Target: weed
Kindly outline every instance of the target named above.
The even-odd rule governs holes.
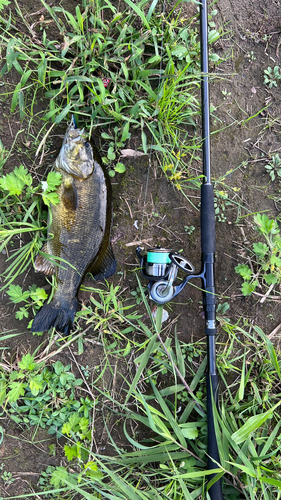
[[[131,291],[131,295],[135,300],[136,304],[139,305],[142,301],[142,297],[141,292],[139,287],[137,287],[136,290]]]
[[[276,181],[275,180],[277,176],[278,181],[281,181],[281,159],[278,154],[277,154],[272,157],[271,162],[269,162],[266,166],[265,164],[265,168],[269,174],[272,181]]]
[[[225,212],[226,211],[226,207],[231,205],[231,202],[228,198],[228,193],[225,191],[221,191],[215,190],[214,203],[215,211],[215,215],[218,221],[221,222],[225,222],[227,219]]]
[[[12,484],[15,480],[15,478],[13,478],[13,476],[11,472],[4,471],[2,475],[1,474],[1,479],[3,480],[6,485],[8,485]]]
[[[12,255],[8,257],[7,262],[13,260],[4,273],[6,283],[2,289],[10,285],[15,278],[26,270],[42,246],[45,239],[47,226],[46,213],[41,207],[42,201],[47,207],[51,204],[57,204],[59,200],[56,190],[61,181],[61,174],[53,172],[48,173],[46,180],[35,186],[32,177],[24,166],[20,165],[14,169],[11,173],[0,177],[0,185],[1,189],[0,198],[0,251],[7,248],[7,246],[15,243],[17,238],[21,239],[24,234],[29,236],[29,241],[13,251]]]
[[[31,307],[33,315],[42,307],[43,303],[48,297],[44,289],[40,288],[35,285],[30,286],[28,291],[23,292],[21,286],[11,284],[8,289],[7,293],[14,304],[22,302],[26,303],[16,312],[15,317],[20,320],[29,317],[29,310]]]
[[[50,434],[62,435],[61,430],[64,423],[73,411],[88,415],[88,409],[93,407],[93,403],[85,399],[75,400],[75,387],[81,385],[82,379],[76,379],[70,369],[70,365],[65,366],[59,361],[55,362],[51,370],[43,364],[34,361],[34,356],[28,353],[22,357],[18,364],[19,370],[14,370],[7,374],[1,373],[0,397],[1,405],[5,402],[9,404],[10,408],[9,412],[13,420],[17,423],[23,423],[29,425],[37,425],[43,428],[47,427]]]
[[[264,70],[264,85],[266,85],[270,88],[274,87],[273,86],[277,87],[277,81],[281,79],[280,69],[279,66],[274,66],[274,68],[268,67],[267,70]]]
[[[184,226],[184,229],[187,234],[190,235],[195,231],[195,227],[192,225],[188,226]]]
[[[251,267],[246,264],[239,264],[235,267],[235,271],[242,277],[244,281],[242,285],[242,292],[245,296],[250,295],[254,292],[257,286],[261,287],[270,286],[270,290],[273,290],[274,286],[281,282],[281,236],[277,221],[270,219],[265,215],[257,214],[254,218],[257,232],[262,235],[266,243],[262,242],[253,243],[250,253]]]
[[[96,1],[82,0],[82,6],[76,6],[76,17],[60,6],[50,7],[45,1],[41,0],[46,10],[45,19],[52,20],[57,39],[50,40],[48,30],[37,30],[35,38],[27,34],[14,38],[11,32],[14,28],[12,20],[2,19],[6,28],[2,32],[1,38],[6,50],[6,59],[1,74],[8,73],[13,66],[22,77],[13,92],[12,111],[18,106],[22,118],[27,112],[24,94],[30,89],[34,89],[33,103],[38,90],[42,87],[51,104],[44,118],[59,123],[70,113],[74,112],[88,122],[91,131],[94,126],[114,125],[113,134],[103,135],[108,142],[106,159],[112,161],[120,145],[130,137],[130,130],[140,128],[143,148],[147,153],[147,132],[151,133],[158,144],[166,134],[170,135],[185,123],[192,123],[192,117],[198,113],[198,106],[194,91],[197,85],[196,76],[200,71],[198,60],[199,44],[196,31],[185,23],[179,15],[173,17],[173,9],[167,19],[156,12],[154,2],[145,17],[143,9],[148,2],[142,3],[142,10],[128,0],[129,7],[121,13],[112,5]],[[17,14],[26,27],[27,33],[33,32],[16,1]],[[214,28],[209,35],[210,44],[218,40],[219,34]],[[136,27],[135,19],[136,13],[142,26]]]
[[[253,51],[249,51],[251,52],[247,53],[246,57],[249,63],[251,63],[255,61],[256,59],[256,58]]]

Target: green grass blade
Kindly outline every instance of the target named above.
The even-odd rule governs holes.
[[[134,10],[136,14],[140,17],[143,23],[148,30],[150,29],[150,26],[146,18],[144,13],[140,8],[139,6],[135,4],[130,0],[125,0],[125,3]]]
[[[235,442],[236,444],[240,444],[245,441],[246,438],[253,432],[258,428],[270,417],[271,417],[274,411],[281,404],[281,400],[280,402],[276,404],[271,408],[264,413],[260,414],[254,416],[249,418],[245,424],[237,431],[233,434],[232,433],[232,438]]]

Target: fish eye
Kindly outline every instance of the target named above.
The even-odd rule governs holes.
[[[88,142],[87,143],[86,141],[85,146],[87,149],[90,145],[90,143]]]

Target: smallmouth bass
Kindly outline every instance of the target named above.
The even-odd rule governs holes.
[[[52,223],[48,229],[48,239],[46,245],[42,248],[42,252],[58,258],[57,265],[39,253],[35,260],[35,270],[48,276],[55,274],[57,278],[57,287],[52,300],[49,304],[45,304],[37,314],[32,325],[32,332],[42,332],[54,327],[60,332],[67,335],[71,330],[78,304],[77,293],[85,273],[90,272],[97,281],[107,278],[115,273],[117,264],[111,247],[110,236],[112,221],[111,187],[109,178],[103,165],[99,154],[95,146],[87,141],[85,132],[77,128],[73,117],[66,132],[60,152],[55,163],[55,170],[62,174],[62,182],[57,191],[60,201],[59,205],[51,205],[49,219]]]

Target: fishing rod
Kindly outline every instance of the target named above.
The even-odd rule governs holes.
[[[220,463],[214,416],[218,403],[218,378],[216,366],[216,352],[215,339],[217,331],[216,320],[215,272],[214,274],[216,244],[215,225],[214,192],[211,180],[210,131],[210,113],[208,75],[208,25],[207,0],[201,0],[200,7],[200,31],[201,65],[202,135],[202,152],[204,181],[201,187],[201,237],[202,271],[198,274],[194,273],[194,266],[187,259],[171,250],[159,248],[150,249],[146,252],[139,246],[136,251],[140,264],[142,274],[149,282],[147,287],[151,298],[157,305],[163,305],[177,296],[192,278],[201,278],[203,285],[203,304],[205,319],[205,334],[207,338],[207,372],[206,376],[207,394],[207,420],[208,440],[207,449],[209,470],[217,469]],[[221,479],[218,479],[208,490],[211,500],[223,500]],[[187,275],[177,286],[175,283],[179,269]],[[209,480],[210,482],[216,474],[211,474]]]
[[[216,310],[215,277],[214,273],[216,244],[215,225],[214,194],[213,187],[211,183],[210,127],[210,110],[208,76],[208,23],[207,0],[201,0],[200,7],[200,39],[201,61],[201,94],[202,116],[202,152],[204,181],[201,187],[201,241],[202,259],[205,272],[203,299],[205,318],[205,332],[207,339],[207,354],[208,360],[206,380],[207,386],[207,415],[208,443],[207,447],[208,453],[208,468],[213,469],[217,468],[220,460],[214,422],[214,416],[215,408],[218,408],[218,378],[216,366],[216,352],[215,339],[217,331],[216,324]],[[209,492],[211,500],[223,500],[222,487],[221,478],[210,487]]]

